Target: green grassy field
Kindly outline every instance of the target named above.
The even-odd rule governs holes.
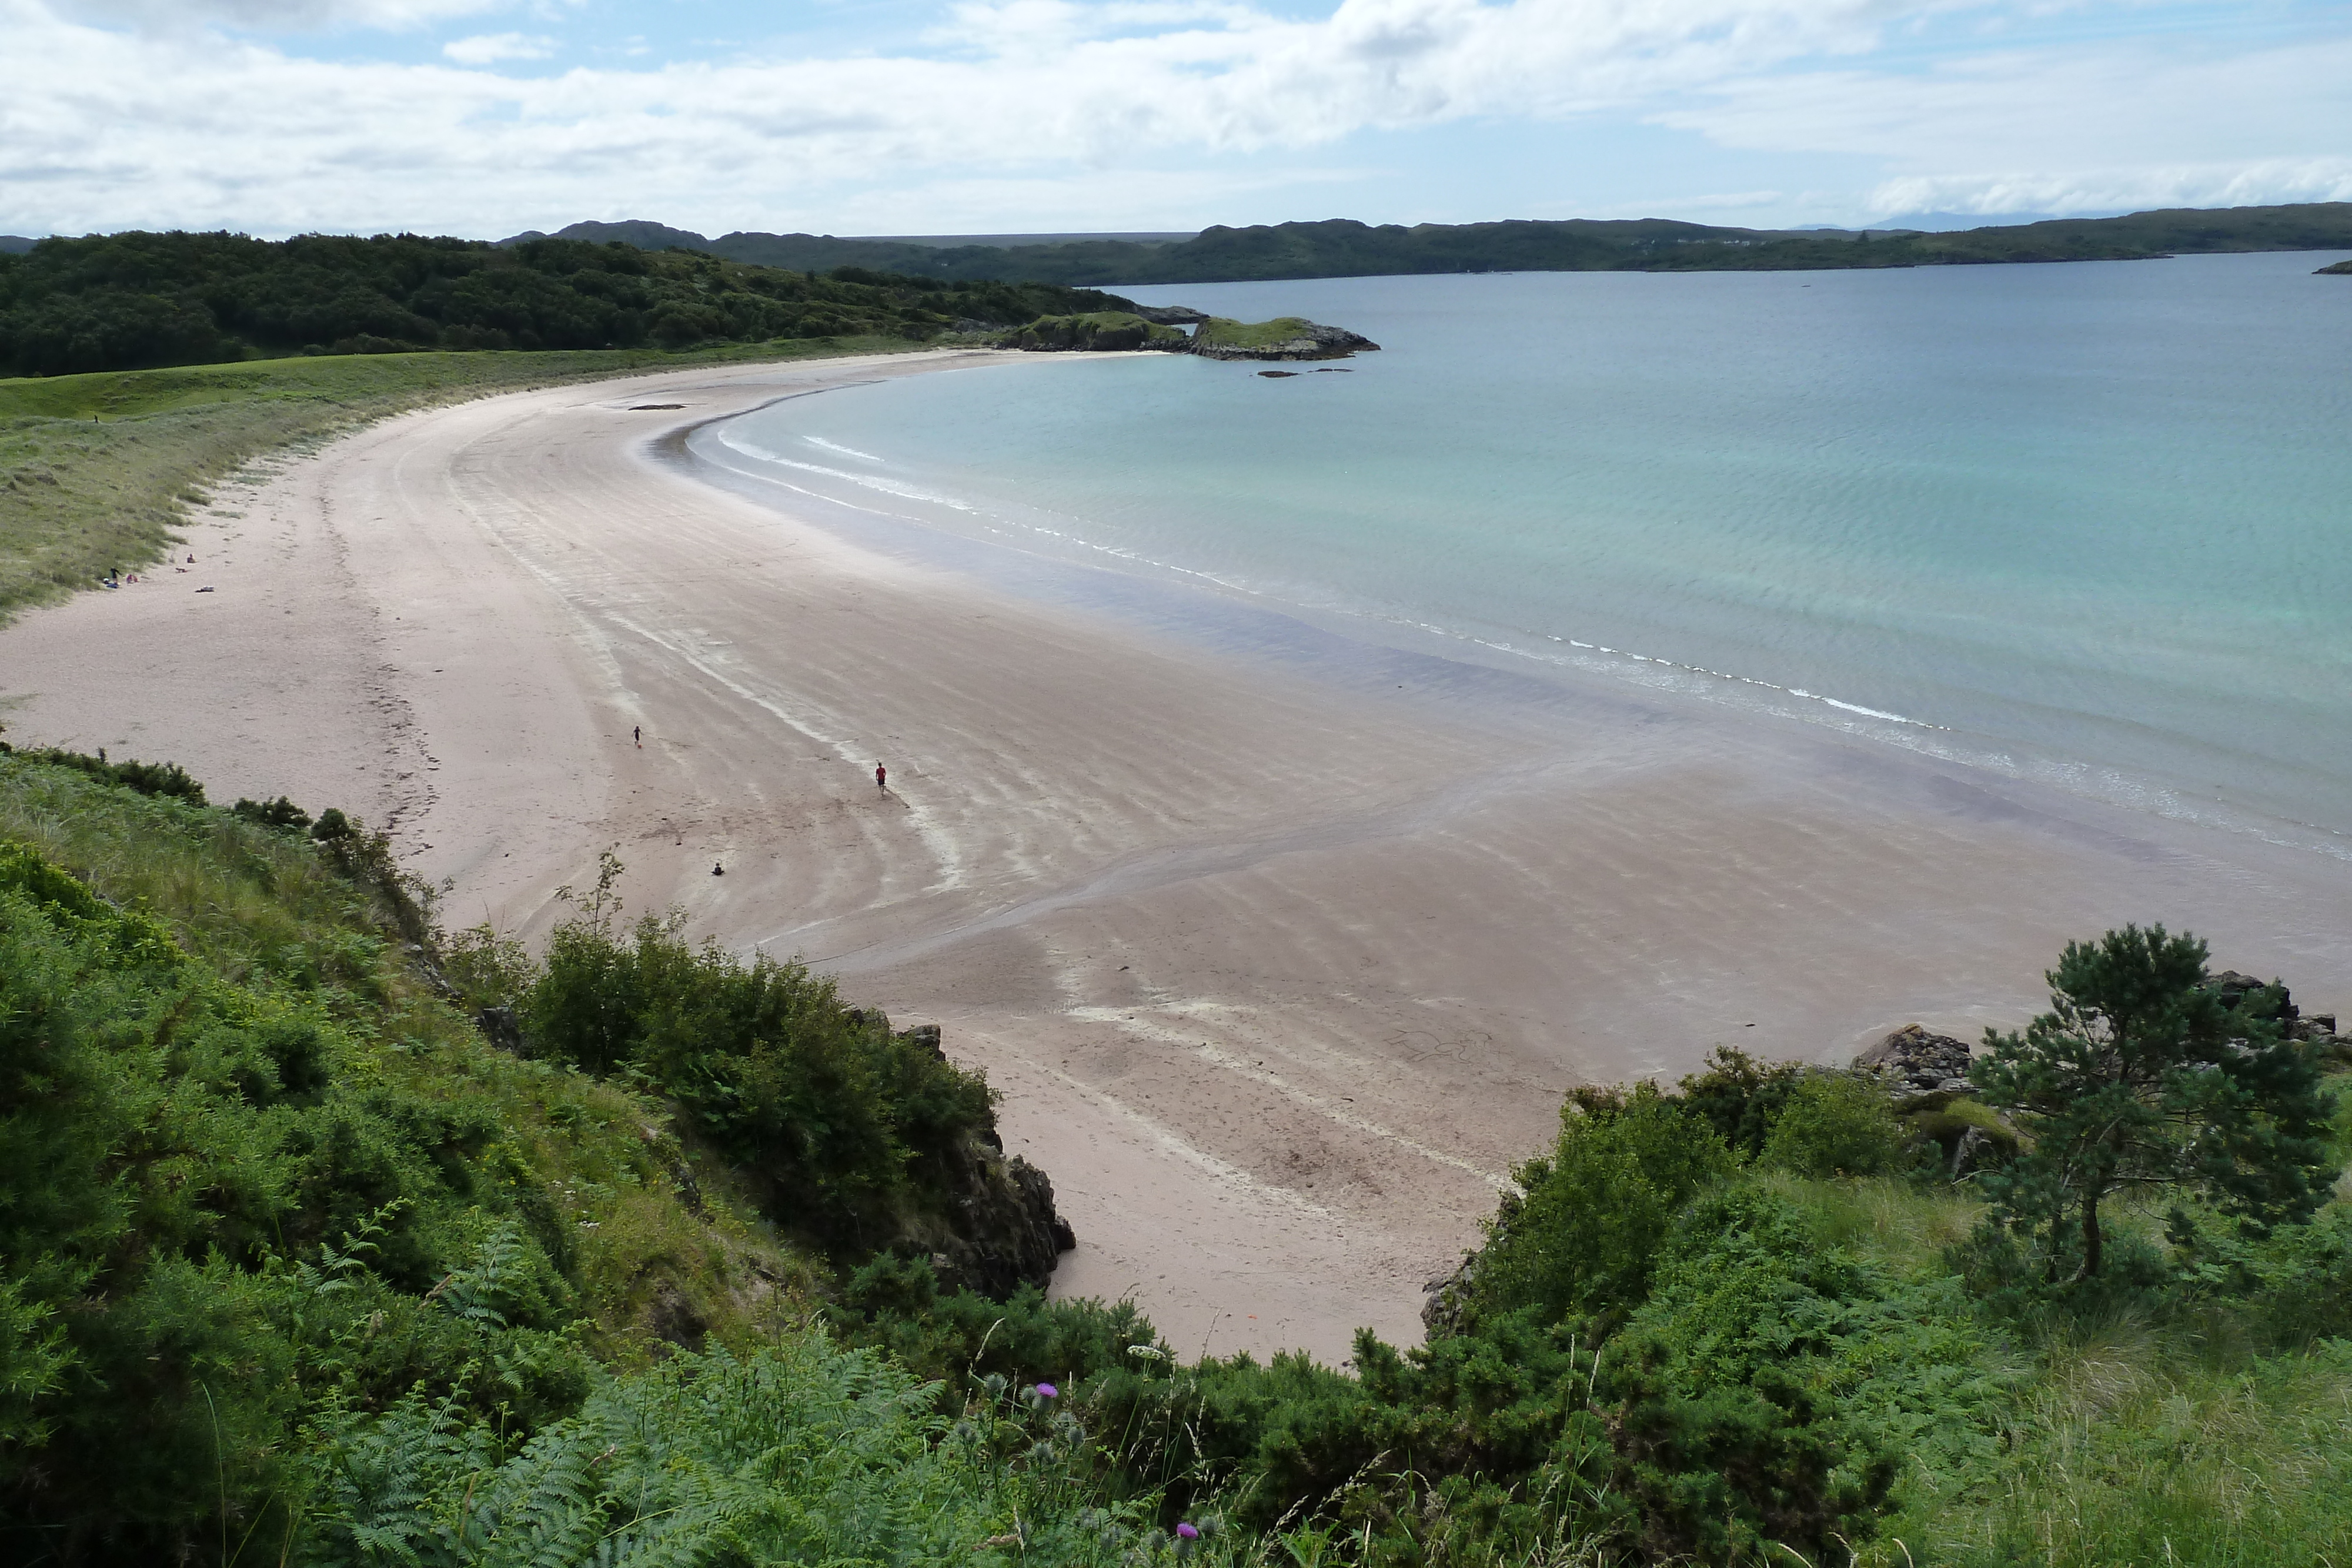
[[[0,618],[92,584],[110,569],[135,570],[159,558],[188,508],[205,503],[204,488],[266,450],[310,448],[357,425],[411,409],[521,388],[695,366],[909,350],[904,339],[845,338],[666,353],[658,350],[496,351],[303,357],[198,367],[0,380]]]

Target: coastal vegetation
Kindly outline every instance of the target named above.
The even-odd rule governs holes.
[[[0,255],[0,367],[23,372],[0,382],[0,616],[157,560],[187,515],[211,505],[210,488],[268,452],[305,453],[344,431],[407,410],[509,390],[710,363],[902,351],[930,342],[1050,350],[1191,349],[1186,334],[1094,290],[992,282],[953,284],[844,267],[824,277],[624,246],[544,239],[511,248],[400,235],[366,240],[311,237],[274,244],[226,235],[132,235],[40,244],[22,256]],[[1251,349],[1245,357],[1299,357]]]
[[[2158,210],[2109,218],[2051,220],[1935,234],[1897,231],[1768,231],[1663,220],[1525,220],[1460,225],[1370,225],[1345,219],[1210,228],[1190,238],[1159,243],[1089,239],[1025,246],[950,246],[740,232],[712,239],[652,224],[580,225],[562,234],[621,234],[652,249],[677,246],[744,261],[810,269],[856,265],[946,280],[1024,279],[1075,284],[1126,285],[1518,270],[1780,270],[2142,258],[2190,253],[2352,248],[2352,203],[2315,203],[2259,207]]]
[[[358,425],[409,410],[511,390],[710,363],[898,350],[913,347],[903,339],[860,337],[751,346],[709,347],[673,354],[655,350],[444,352],[286,358],[184,368],[0,380],[0,616],[92,584],[111,570],[137,570],[158,558],[185,517],[212,504],[211,488],[267,453],[301,454]]]
[[[1360,1334],[1345,1368],[1296,1355],[1180,1360],[1129,1304],[1045,1301],[1034,1253],[996,1270],[1051,1214],[1051,1197],[995,1149],[985,1083],[802,967],[688,946],[663,913],[619,910],[611,859],[540,954],[487,930],[446,934],[379,835],[283,799],[219,807],[168,763],[0,753],[0,1532],[11,1561],[381,1563],[679,1562],[1362,1564],[2313,1563],[2352,1552],[2352,1208],[2336,1189],[2352,1144],[2331,1021],[2299,1019],[2283,988],[2210,974],[2193,937],[2126,928],[2060,955],[2049,1011],[1946,1079],[1948,1043],[1909,1030],[1897,1067],[1832,1071],[1722,1053],[1679,1084],[1579,1089],[1408,1348]]]
[[[1036,351],[1115,351],[1145,349],[1181,349],[1186,345],[1186,334],[1174,327],[1150,320],[1130,311],[1098,311],[1042,317],[999,340],[1003,347]]]
[[[45,240],[22,256],[0,255],[0,371],[37,376],[228,361],[277,355],[484,350],[681,350],[698,346],[872,337],[923,342],[961,324],[1014,328],[1042,314],[1124,308],[1125,300],[1057,286],[892,277],[852,267],[821,276],[723,260],[710,255],[549,238],[509,247],[449,238],[307,235],[275,243],[234,235],[173,233]]]

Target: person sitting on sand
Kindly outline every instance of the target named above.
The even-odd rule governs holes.
[[[716,877],[724,875],[723,864],[715,862],[711,874]]]

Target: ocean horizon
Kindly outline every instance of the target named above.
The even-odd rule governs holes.
[[[1248,319],[1297,314],[1366,333],[1384,349],[1328,365],[1226,364],[1183,356],[1052,357],[799,396],[716,427],[725,460],[777,479],[844,521],[884,517],[946,536],[1224,595],[1365,638],[1527,667],[1593,673],[1834,727],[2096,797],[2352,855],[2352,281],[2312,276],[2334,253],[2271,253],[2137,262],[1769,274],[1500,274],[1157,287],[1119,292]]]

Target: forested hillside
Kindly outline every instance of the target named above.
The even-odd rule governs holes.
[[[2352,1208],[2338,1195],[2347,1134],[2334,1021],[2299,1018],[2283,988],[2208,970],[2203,944],[2158,930],[2114,932],[2060,956],[2048,1013],[1978,1051],[1907,1030],[1888,1071],[1832,1071],[1722,1054],[1675,1087],[1580,1088],[1408,1348],[1360,1335],[1350,1364],[1179,1358],[1130,1307],[1043,1300],[1035,1259],[984,1281],[982,1253],[1042,1221],[1034,1182],[993,1145],[985,1085],[799,967],[690,947],[660,911],[620,912],[604,876],[537,956],[485,929],[451,935],[361,825],[280,800],[220,809],[169,765],[0,754],[0,1556],[25,1564],[805,1563],[1039,1568],[1751,1564],[2312,1564],[2352,1556]]]
[[[625,228],[646,246],[686,246],[734,259],[803,267],[856,265],[945,279],[1029,279],[1067,284],[1125,285],[1516,270],[1782,270],[2142,258],[2177,254],[2262,250],[2352,248],[2352,202],[2210,210],[2163,210],[2101,219],[2064,219],[1940,234],[1791,233],[1706,225],[1663,219],[1512,221],[1463,225],[1370,225],[1347,219],[1208,229],[1192,239],[1162,245],[1099,239],[1048,246],[946,247],[740,231],[713,239],[650,224],[577,225],[585,232]]]
[[[825,277],[729,261],[705,255],[548,238],[508,247],[450,238],[307,236],[274,243],[226,234],[131,234],[43,241],[21,256],[0,254],[0,374],[47,376],[123,369],[223,362],[267,355],[444,350],[681,349],[708,344],[877,336],[920,342],[963,325],[1009,329],[1045,315],[1126,308],[1124,299],[1057,286],[890,277],[847,268]]]

